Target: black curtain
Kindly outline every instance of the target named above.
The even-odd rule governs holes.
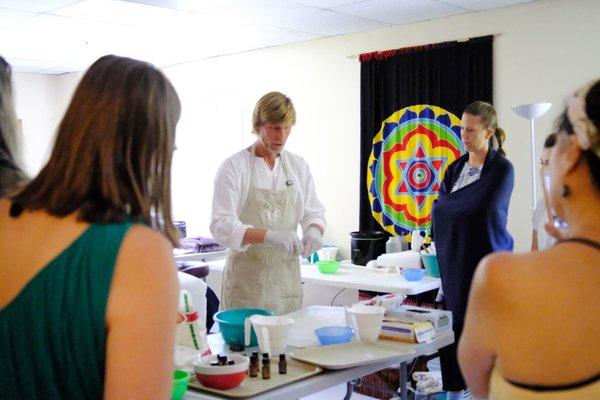
[[[372,149],[374,137],[380,129],[382,121],[398,110],[415,104],[432,104],[443,108],[460,117],[464,108],[473,101],[480,100],[492,103],[493,94],[492,65],[492,51],[493,35],[471,39],[461,42],[456,41],[381,52],[361,54],[361,124],[360,167],[360,203],[359,226],[360,231],[382,230],[381,226],[372,216],[366,181],[368,159]]]

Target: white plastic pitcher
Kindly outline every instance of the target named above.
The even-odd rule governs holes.
[[[338,251],[338,247],[323,247],[317,251],[318,256],[320,261],[329,261],[329,260],[333,261],[337,258],[336,257]]]
[[[385,311],[385,308],[377,306],[371,306],[359,303],[357,303],[350,308],[346,308],[346,321],[348,326],[354,329],[359,340],[372,342],[377,341],[379,336]]]
[[[254,327],[259,347],[261,353],[268,353],[272,355],[284,354],[286,350],[290,327],[294,322],[292,318],[280,316],[253,315],[245,319],[244,323],[245,337],[245,345],[249,347],[251,334],[251,326]]]

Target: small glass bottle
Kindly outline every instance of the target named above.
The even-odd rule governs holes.
[[[278,364],[279,374],[287,374],[287,363],[285,354],[280,354],[279,356],[279,360]]]
[[[257,377],[259,372],[260,367],[259,366],[258,354],[254,353],[250,358],[249,372],[249,376],[252,377]]]
[[[263,358],[262,363],[262,378],[265,379],[270,379],[271,375],[270,366],[270,359],[268,358]]]
[[[217,356],[217,361],[219,366],[223,366],[227,365],[227,356],[224,354],[222,353]]]

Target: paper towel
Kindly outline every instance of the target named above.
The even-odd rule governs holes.
[[[383,267],[389,267],[412,268],[420,268],[420,263],[421,257],[419,252],[410,250],[402,252],[392,253],[380,255],[377,259],[377,265]]]

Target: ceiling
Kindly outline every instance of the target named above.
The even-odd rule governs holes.
[[[375,29],[524,3],[532,0],[109,0],[0,0],[0,52],[13,66],[16,71],[55,74],[82,70],[101,55],[112,53],[147,60],[161,67],[256,49]]]

